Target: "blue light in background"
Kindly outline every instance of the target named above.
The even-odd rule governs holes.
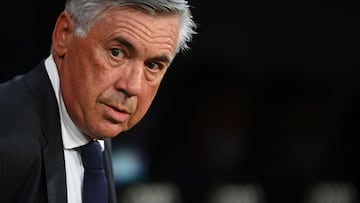
[[[144,179],[147,173],[147,165],[142,152],[134,148],[128,147],[121,147],[117,148],[114,148],[112,158],[113,156],[113,165],[115,182],[116,186],[133,183]]]

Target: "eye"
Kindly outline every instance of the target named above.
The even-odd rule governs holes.
[[[152,62],[147,63],[146,65],[150,70],[155,71],[160,71],[163,67],[163,65],[158,63]]]
[[[111,51],[111,55],[115,57],[120,57],[120,58],[124,56],[124,53],[121,49],[117,48],[111,48],[110,51]]]

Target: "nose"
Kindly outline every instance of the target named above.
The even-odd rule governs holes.
[[[123,68],[121,72],[119,74],[119,78],[116,83],[115,86],[116,89],[123,92],[124,93],[129,97],[135,96],[139,94],[141,92],[143,79],[144,77],[143,69],[141,65],[141,64],[132,63],[131,65],[129,62],[128,66],[124,67]]]

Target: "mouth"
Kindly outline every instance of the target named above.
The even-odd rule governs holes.
[[[126,121],[129,117],[130,116],[130,112],[126,109],[118,106],[104,103],[101,103],[103,106],[106,113],[106,117],[114,123],[122,123]]]

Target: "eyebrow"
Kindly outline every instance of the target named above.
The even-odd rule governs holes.
[[[136,50],[134,46],[127,40],[123,38],[119,37],[118,37],[114,39],[116,40],[114,41],[116,41],[121,44],[125,46],[125,47],[129,49],[133,52],[137,51]]]
[[[156,56],[149,59],[152,61],[159,61],[164,62],[169,64],[171,61],[170,57],[165,55],[160,55],[162,56]]]
[[[115,37],[115,41],[117,41],[119,43],[123,45],[132,52],[136,52],[136,50],[132,43],[125,39],[121,37],[117,37],[116,39]],[[171,63],[171,57],[170,57],[166,55],[159,55],[161,56],[156,56],[149,59],[148,62],[149,60],[152,61],[159,61],[167,63]]]

